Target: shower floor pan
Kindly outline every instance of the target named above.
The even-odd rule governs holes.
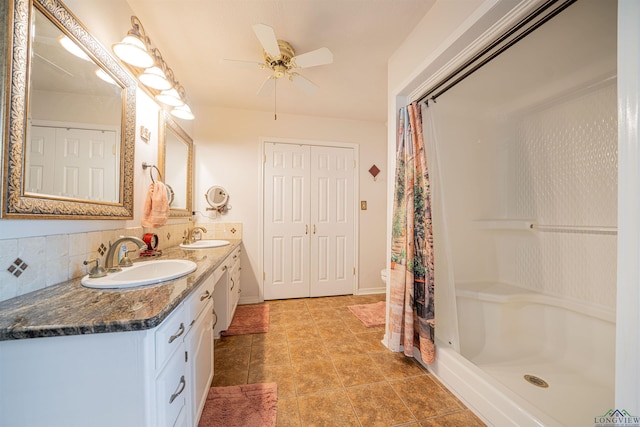
[[[593,379],[587,378],[580,372],[572,372],[569,367],[560,365],[551,361],[543,362],[527,359],[521,359],[508,362],[488,364],[478,363],[472,360],[483,371],[564,426],[586,426],[593,425],[594,418],[603,414],[609,409],[614,407],[613,392],[612,388]],[[546,388],[539,387],[526,381],[523,376],[528,374],[536,376],[550,385]]]
[[[602,307],[577,301],[558,298],[504,283],[467,283],[456,286],[461,355],[489,376],[562,426],[592,426],[595,419],[614,407],[615,325],[613,312]],[[525,375],[537,377],[547,383],[548,387],[539,387],[526,380]]]

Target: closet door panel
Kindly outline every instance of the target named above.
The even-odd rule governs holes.
[[[264,196],[264,299],[275,299],[305,297],[309,296],[309,180],[310,172],[309,147],[289,144],[280,144],[270,143],[265,145]]]
[[[353,205],[354,201],[354,159],[353,150],[349,148],[313,146],[311,150],[311,222],[312,226],[311,245],[311,269],[310,296],[320,296],[352,294],[354,290],[354,217]]]

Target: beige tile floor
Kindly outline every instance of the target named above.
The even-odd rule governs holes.
[[[389,351],[380,342],[384,334],[384,327],[367,328],[347,309],[348,305],[373,303],[384,299],[384,295],[368,295],[270,301],[270,328],[268,333],[225,337],[215,341],[215,373],[212,386],[224,386],[275,381],[278,385],[278,426],[360,426],[364,427],[387,426],[461,426],[468,427],[485,425],[415,360]]]

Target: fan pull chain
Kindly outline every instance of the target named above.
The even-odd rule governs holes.
[[[277,83],[278,79],[275,79],[274,82],[274,121],[277,120]]]

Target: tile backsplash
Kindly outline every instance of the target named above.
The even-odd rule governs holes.
[[[0,240],[0,301],[5,300],[88,274],[88,266],[84,265],[83,261],[98,258],[104,267],[105,254],[109,244],[121,236],[136,236],[141,238],[146,233],[154,233],[158,235],[160,249],[179,245],[188,229],[200,225],[208,230],[202,238],[242,239],[242,223],[198,223],[184,222],[176,224],[169,224],[157,229],[149,229],[141,227],[69,234],[64,234]],[[137,257],[137,253],[132,258]]]

